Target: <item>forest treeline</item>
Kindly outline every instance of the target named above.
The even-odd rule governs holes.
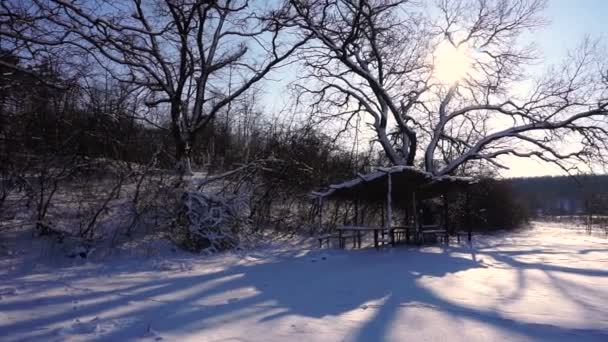
[[[6,53],[1,61],[19,68],[0,65],[0,86],[4,90],[0,96],[0,135],[5,168],[9,165],[17,166],[19,159],[27,154],[41,155],[47,153],[93,158],[107,158],[142,164],[154,157],[158,167],[169,169],[175,164],[174,155],[175,143],[168,138],[170,122],[156,121],[154,113],[141,114],[143,106],[128,87],[109,80],[102,84],[96,82],[84,87],[82,81],[68,80],[49,62],[41,65],[20,67],[18,58]],[[356,163],[363,165],[369,163],[359,155],[355,155],[311,124],[295,122],[290,118],[274,119],[260,110],[256,90],[241,98],[214,120],[191,148],[195,164],[215,172],[229,170],[237,165],[271,157],[292,162],[314,172],[298,177],[299,182],[292,182],[307,188],[338,179],[346,172],[352,174],[357,168]]]
[[[545,215],[565,215],[584,214],[603,215],[608,214],[608,175],[578,175],[576,176],[550,176],[506,179],[504,182],[510,186],[515,195],[531,214],[536,216]]]

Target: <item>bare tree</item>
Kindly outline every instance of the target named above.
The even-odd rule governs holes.
[[[543,24],[541,13],[545,5],[545,0],[475,0],[437,1],[435,10],[427,11],[406,0],[290,0],[298,27],[314,36],[314,40],[303,50],[310,72],[305,78],[304,92],[312,96],[313,104],[330,117],[347,117],[347,124],[354,115],[365,115],[390,163],[414,166],[419,160],[426,171],[439,175],[459,173],[470,163],[488,164],[495,168],[508,168],[499,157],[506,155],[529,158],[534,157],[556,164],[568,172],[582,163],[588,164],[605,159],[607,148],[608,89],[597,42],[588,39],[568,55],[564,63],[543,73],[532,73],[528,67],[541,60],[533,47],[522,43],[523,34]],[[447,81],[438,76],[438,64],[447,57],[438,55],[441,47],[446,45],[451,49],[466,54],[467,66],[450,65],[467,71],[457,80]]]
[[[165,108],[169,115],[170,129],[175,141],[178,167],[181,171],[190,172],[191,149],[196,135],[224,108],[272,70],[287,61],[288,57],[306,41],[283,24],[286,13],[279,7],[272,9],[260,3],[252,4],[245,0],[199,1],[150,1],[134,0],[121,2],[109,0],[86,1],[33,0],[2,2],[3,16],[9,18],[3,26],[2,35],[14,41],[14,47],[21,44],[33,52],[38,46],[53,47],[73,47],[76,53],[89,52],[96,61],[110,70],[115,79],[137,85],[148,106]]]
[[[308,83],[318,83],[319,87],[302,86],[306,92],[316,95],[315,105],[326,103],[344,110],[337,112],[352,117],[361,113],[371,115],[372,127],[391,164],[414,165],[418,137],[412,126],[414,118],[409,112],[426,89],[431,66],[423,60],[430,47],[424,39],[427,34],[423,19],[400,11],[401,6],[405,6],[407,1],[292,1],[292,6],[297,15],[296,21],[301,28],[314,36],[315,40],[305,51],[306,62],[312,72],[307,78]],[[397,132],[390,132],[390,120],[396,124]]]

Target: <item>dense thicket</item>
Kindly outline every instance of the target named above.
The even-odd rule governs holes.
[[[187,187],[176,183],[182,177],[174,172],[174,140],[169,137],[168,124],[158,120],[127,86],[113,82],[86,82],[81,78],[70,78],[51,62],[39,65],[24,65],[14,56],[4,53],[0,71],[0,139],[1,205],[4,213],[16,212],[19,200],[27,202],[27,221],[37,226],[41,234],[61,233],[90,239],[103,236],[101,226],[110,225],[117,207],[127,205],[129,212],[137,217],[152,212],[156,223],[173,226],[174,214],[168,212]],[[216,193],[248,194],[247,224],[258,230],[267,227],[293,230],[308,222],[310,214],[309,190],[352,176],[353,172],[373,163],[369,156],[356,155],[311,124],[290,122],[288,126],[258,109],[256,93],[252,91],[218,115],[193,144],[192,160],[204,179],[228,173],[211,186],[210,191]],[[140,219],[132,218],[116,230],[130,234]],[[178,193],[169,195],[176,188]]]
[[[527,222],[530,216],[530,211],[519,199],[513,189],[506,183],[490,178],[486,178],[481,180],[476,184],[470,188],[470,220],[469,224],[474,227],[480,230],[511,229],[520,227]]]

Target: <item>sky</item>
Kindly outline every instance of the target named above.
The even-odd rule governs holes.
[[[554,63],[559,61],[569,49],[574,48],[587,34],[593,38],[598,38],[608,42],[608,24],[606,17],[608,10],[608,0],[549,0],[548,7],[544,12],[549,23],[544,27],[536,31],[533,38],[538,45],[544,56],[547,63]],[[506,177],[540,176],[545,175],[559,175],[566,174],[562,170],[552,165],[534,160],[511,157],[502,159],[509,165],[510,170],[503,171],[502,175]]]
[[[529,36],[543,55],[544,65],[538,65],[543,69],[551,64],[559,63],[569,50],[575,48],[586,36],[602,39],[608,46],[608,23],[606,17],[608,10],[608,0],[548,0],[548,6],[543,13],[547,22],[546,26],[537,29]],[[549,175],[562,175],[566,173],[556,166],[536,160],[506,156],[500,160],[511,169],[501,171],[501,175],[505,177],[527,177]],[[284,94],[287,82],[276,82],[277,78],[272,78],[276,80],[265,85],[271,89],[267,92],[266,107],[273,112],[279,111],[285,104],[287,97],[279,95],[277,99],[277,94]],[[283,73],[278,78],[293,77],[296,72],[294,69],[287,71],[283,69],[278,72]]]

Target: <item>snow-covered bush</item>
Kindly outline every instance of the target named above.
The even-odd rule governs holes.
[[[182,196],[174,223],[174,234],[173,238],[181,247],[191,251],[211,253],[236,247],[239,243],[239,235],[247,225],[248,209],[246,195],[217,195],[199,192],[185,192]]]

